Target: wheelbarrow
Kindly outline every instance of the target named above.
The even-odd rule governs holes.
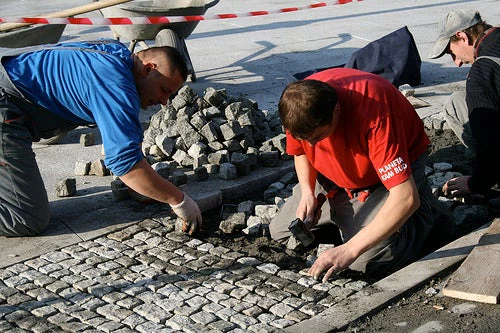
[[[15,48],[38,45],[57,43],[62,35],[66,25],[62,24],[36,25],[31,25],[28,23],[2,23],[0,26],[0,47],[11,48]],[[98,3],[92,3],[55,12],[42,14],[42,17],[47,17],[51,18],[60,17],[70,17],[81,14],[122,3],[131,1],[129,0],[104,0]],[[30,13],[28,16],[32,16]]]
[[[177,49],[185,59],[192,82],[196,82],[196,77],[192,63],[186,45],[185,41],[196,27],[199,21],[194,21],[190,22],[179,22],[163,24],[159,24],[115,25],[110,27],[116,39],[124,38],[131,41],[129,48],[132,52],[138,42],[143,42],[147,40],[155,40],[155,46],[171,46]],[[211,0],[209,3],[204,0],[140,0],[112,7],[104,8],[100,10],[103,16],[108,18],[115,17],[132,17],[175,16],[204,15],[208,9],[216,5],[220,0]]]
[[[66,26],[63,24],[58,24],[56,25],[48,25],[25,27],[10,31],[0,32],[0,47],[11,48],[17,48],[35,45],[49,44],[58,42]]]

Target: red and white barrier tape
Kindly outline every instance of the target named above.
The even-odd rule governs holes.
[[[162,24],[199,21],[206,20],[223,19],[258,16],[280,13],[284,13],[316,8],[332,5],[339,5],[354,2],[359,2],[364,0],[338,0],[332,3],[327,3],[323,2],[299,7],[291,7],[274,10],[260,11],[255,11],[244,13],[218,14],[212,15],[171,16],[136,17],[94,18],[53,18],[31,17],[0,17],[0,23],[18,23],[41,24],[55,24],[78,25],[121,25],[144,24]]]

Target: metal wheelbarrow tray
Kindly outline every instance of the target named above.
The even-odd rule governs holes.
[[[63,24],[57,24],[55,25],[46,25],[22,27],[12,31],[0,32],[0,47],[11,48],[16,48],[28,46],[54,43],[58,42],[66,26]]]
[[[203,0],[147,0],[143,1],[134,1],[120,5],[101,9],[103,16],[108,18],[115,17],[133,17],[172,16],[179,16],[202,15],[206,13],[207,9],[217,4],[220,0],[214,0],[208,3]],[[114,26],[110,27],[117,37],[123,37],[131,41],[154,40],[159,31],[166,28],[173,30],[179,37],[184,39],[188,37],[196,27],[199,21],[185,22],[169,23],[161,25],[146,24],[144,25],[139,24],[135,25]]]
[[[196,77],[191,60],[184,40],[191,34],[196,27],[199,21],[193,21],[191,22],[179,22],[163,24],[145,24],[123,25],[124,26],[115,25],[110,27],[117,39],[124,38],[132,42],[128,48],[133,51],[138,41],[155,40],[155,46],[161,46],[168,45],[176,48],[183,56],[188,67],[188,71],[191,76],[191,81],[196,82]],[[117,17],[133,17],[174,16],[204,15],[209,8],[217,4],[220,0],[211,0],[209,3],[204,0],[141,0],[139,1],[133,1],[120,5],[104,8],[100,10],[103,16],[108,18]]]

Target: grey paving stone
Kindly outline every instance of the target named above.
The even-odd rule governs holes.
[[[35,259],[27,260],[25,263],[26,265],[36,270],[37,270],[41,267],[45,266],[50,263],[49,262],[49,261],[40,257]]]
[[[30,331],[34,332],[35,333],[56,333],[63,332],[62,328],[47,321],[36,321],[33,326],[30,327]]]
[[[199,323],[205,325],[205,326],[218,320],[218,317],[211,313],[203,310],[198,312],[191,315],[190,317],[194,322]]]
[[[83,262],[79,259],[72,258],[65,260],[64,260],[57,263],[64,269],[69,269],[69,268],[77,265],[82,263]]]
[[[314,302],[314,303],[318,302],[322,299],[326,297],[328,295],[327,292],[317,290],[311,289],[313,288],[308,288],[301,294],[301,298],[308,302]]]
[[[96,309],[96,312],[110,320],[114,321],[119,322],[131,315],[133,313],[131,310],[125,309],[113,304],[107,304],[103,306]]]
[[[14,276],[8,278],[4,280],[5,285],[12,288],[15,288],[20,285],[25,284],[29,282],[29,280],[21,276],[14,275]]]
[[[147,321],[144,317],[139,315],[140,314],[133,313],[132,314],[123,320],[122,323],[126,325],[132,329],[135,329],[136,327],[137,326],[146,323]]]
[[[64,331],[73,332],[81,332],[86,330],[92,328],[90,325],[80,322],[75,322],[77,321],[73,322],[63,322],[58,324]]]
[[[96,328],[105,332],[110,333],[114,332],[124,327],[124,325],[120,323],[112,321],[107,321],[96,327]]]
[[[73,321],[75,321],[75,319],[69,315],[62,313],[59,312],[47,318],[47,320],[51,323],[59,326],[63,323]]]
[[[282,318],[287,314],[294,310],[294,308],[288,305],[280,303],[274,305],[269,308],[269,311],[277,316]]]
[[[347,288],[334,288],[329,291],[328,290],[328,294],[332,296],[338,301],[345,299],[349,296],[355,293],[355,291],[351,289]]]
[[[148,320],[155,323],[163,323],[167,320],[173,316],[173,314],[164,310],[164,309],[154,304],[143,304],[134,308],[133,311],[138,314],[142,316]]]
[[[28,315],[28,316],[21,318],[14,323],[21,329],[29,330],[30,331],[32,326],[34,326],[37,322],[42,321],[44,320],[31,315]]]
[[[98,308],[105,305],[106,303],[97,297],[91,296],[91,298],[83,303],[81,306],[83,308],[91,311],[95,311]]]
[[[242,288],[236,288],[232,289],[229,295],[232,297],[233,297],[240,300],[244,298],[250,291],[246,289]]]
[[[50,291],[55,292],[53,293],[58,293],[65,289],[69,287],[69,284],[65,282],[60,280],[57,280],[52,283],[46,286],[46,288]]]
[[[41,288],[36,288],[38,289],[32,289],[26,292],[28,295],[38,300],[46,303],[58,301],[61,299],[58,295],[45,289]]]
[[[231,315],[230,321],[234,323],[240,327],[246,330],[249,326],[254,325],[258,323],[258,320],[252,317],[244,315],[244,314],[237,313],[232,316]]]
[[[230,308],[225,308],[225,307],[223,308],[215,313],[215,314],[223,320],[228,321],[230,321],[230,318],[237,313],[236,311]]]
[[[269,293],[277,291],[277,289],[270,285],[267,285],[259,283],[255,288],[254,292],[258,295],[263,296],[267,296]]]
[[[43,302],[35,300],[30,300],[19,305],[19,308],[31,312],[36,309],[41,307],[45,306],[45,302]]]
[[[84,309],[82,310],[73,312],[69,314],[74,317],[83,322],[87,323],[92,319],[98,317],[98,314],[95,312],[88,310]]]
[[[302,295],[302,293],[306,291],[307,289],[307,288],[303,286],[296,283],[292,283],[288,285],[282,290],[298,297]]]
[[[6,302],[11,305],[15,305],[19,306],[21,304],[25,302],[32,301],[33,299],[33,298],[25,294],[19,293],[17,293],[7,297]]]
[[[203,306],[202,310],[211,313],[216,313],[224,308],[222,305],[215,303],[210,303],[204,306]]]
[[[6,270],[7,270],[13,273],[11,276],[15,275],[30,269],[30,267],[22,263],[18,263],[6,268]],[[1,278],[7,278],[7,276],[3,277]]]
[[[213,292],[208,293],[205,297],[210,301],[216,303],[220,303],[221,301],[229,298],[229,296],[225,294],[213,291]]]
[[[290,320],[284,319],[278,319],[269,323],[270,325],[275,327],[281,329],[285,328],[294,324],[295,322]]]
[[[173,312],[176,315],[191,317],[191,315],[199,311],[199,308],[197,307],[193,307],[185,305],[181,305],[174,308]]]
[[[182,330],[184,327],[192,325],[195,323],[193,320],[186,316],[177,315],[173,315],[173,316],[166,320],[165,325],[177,330]]]
[[[214,290],[220,293],[229,294],[232,290],[236,288],[235,286],[229,283],[219,281],[219,285],[218,283],[215,287],[214,285]]]
[[[35,316],[42,317],[49,317],[57,313],[58,312],[55,308],[50,305],[44,305],[46,306],[39,307],[31,311]]]
[[[116,302],[117,305],[126,309],[132,310],[133,309],[139,305],[143,304],[143,302],[139,299],[132,297],[127,297],[129,296],[126,297],[121,299]]]
[[[260,285],[260,282],[257,280],[252,279],[248,278],[243,278],[245,279],[240,280],[235,283],[236,286],[246,289],[252,292],[254,291],[256,287]]]
[[[1,299],[5,300],[8,297],[17,293],[17,289],[16,288],[4,286],[5,287],[0,287],[0,299]]]
[[[162,330],[166,328],[164,327],[166,326],[151,322],[145,322],[139,325],[135,328],[137,332],[145,333],[158,332],[162,332]]]

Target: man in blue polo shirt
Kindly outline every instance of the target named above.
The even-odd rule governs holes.
[[[133,54],[122,44],[112,39],[92,42],[79,42],[14,49],[0,57],[0,155],[0,236],[26,236],[39,234],[47,226],[50,216],[47,194],[32,149],[32,142],[51,137],[79,125],[95,124],[99,127],[104,147],[106,166],[132,190],[158,201],[170,204],[174,212],[185,221],[186,230],[192,233],[201,226],[201,213],[196,203],[174,185],[157,174],[145,159],[141,150],[143,135],[139,117],[139,109],[158,104],[167,104],[169,97],[183,85],[187,76],[187,69],[181,55],[172,47],[155,47]]]

